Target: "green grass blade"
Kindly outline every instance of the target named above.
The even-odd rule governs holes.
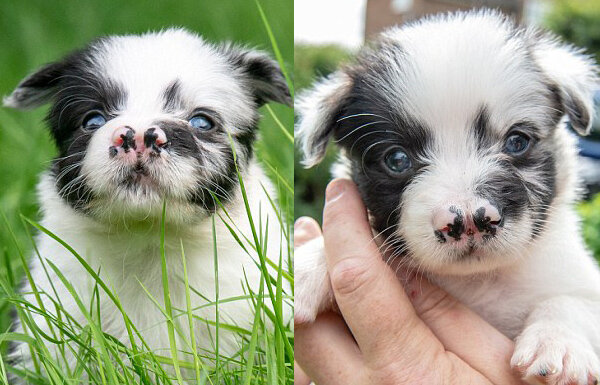
[[[215,221],[215,217],[214,214],[211,218],[212,228],[213,254],[214,277],[215,279],[215,343],[216,369],[216,383],[220,383],[220,366],[221,366],[219,349],[220,341],[219,342],[220,327],[219,296],[219,281],[218,260],[217,241]]]
[[[169,342],[174,367],[177,379],[180,385],[183,385],[183,381],[179,365],[178,354],[176,345],[175,336],[172,308],[169,287],[167,266],[165,248],[165,231],[166,223],[165,225],[166,211],[166,199],[163,202],[160,237],[160,249],[162,273],[163,296],[166,312],[168,314],[167,323]]]
[[[290,90],[290,93],[293,98],[294,90],[293,83],[287,72],[285,64],[269,22],[259,1],[260,0],[255,0],[257,7],[266,30],[274,52],[275,56],[278,61],[287,83]]]

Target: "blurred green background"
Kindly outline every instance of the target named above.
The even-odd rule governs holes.
[[[550,7],[548,12],[542,20],[542,27],[552,30],[566,40],[580,47],[585,47],[588,53],[595,56],[600,64],[600,0],[557,0],[547,3]],[[295,157],[295,218],[306,215],[321,221],[325,189],[328,182],[331,178],[330,169],[336,158],[336,151],[335,146],[329,146],[327,156],[323,162],[317,166],[310,169],[304,169],[300,163],[301,157],[297,153]],[[308,87],[316,80],[333,72],[342,63],[351,60],[352,53],[342,47],[334,45],[320,45],[296,44],[294,68],[295,89],[299,94],[304,89]],[[596,194],[580,204],[578,209],[582,219],[584,238],[598,260],[600,260],[600,194]]]
[[[53,1],[41,0],[1,1],[0,7],[0,95],[8,95],[22,78],[44,64],[58,59],[72,50],[83,46],[91,40],[103,35],[140,33],[172,26],[181,26],[200,34],[210,41],[231,41],[273,52],[270,40],[255,1],[221,0],[217,1],[197,0],[144,1],[100,0],[89,1],[69,0]],[[40,172],[48,168],[57,151],[43,121],[47,107],[29,111],[16,111],[0,107],[0,274],[6,274],[6,261],[10,261],[17,277],[21,274],[16,246],[2,217],[2,212],[27,256],[32,246],[20,220],[19,213],[34,219],[39,219],[35,187]],[[257,145],[257,154],[269,170],[276,170],[291,187],[293,180],[293,145],[267,111],[262,108],[261,139]],[[291,75],[293,62],[293,0],[260,0],[288,71]],[[293,134],[293,109],[272,103],[270,106],[289,134]],[[292,193],[282,188],[280,198],[284,210],[291,219],[293,211]],[[9,324],[8,303],[0,300],[0,331],[6,330]]]

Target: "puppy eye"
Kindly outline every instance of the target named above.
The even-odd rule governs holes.
[[[214,126],[214,122],[204,115],[194,115],[189,121],[190,125],[195,128],[202,131],[207,131],[213,128]]]
[[[394,173],[403,173],[411,167],[411,163],[410,159],[407,154],[403,151],[399,149],[393,149],[386,154],[385,159],[385,164],[388,169]]]
[[[530,137],[522,133],[514,133],[507,138],[505,142],[504,148],[504,152],[508,154],[515,155],[521,155],[525,153],[529,149],[531,141]]]
[[[106,119],[101,113],[97,112],[90,112],[84,119],[82,125],[83,128],[88,129],[96,129],[106,124]]]

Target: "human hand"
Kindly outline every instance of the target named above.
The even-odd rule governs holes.
[[[297,362],[318,385],[353,384],[517,384],[521,383],[511,371],[509,363],[513,348],[513,342],[455,299],[422,278],[411,278],[403,287],[398,278],[383,260],[377,247],[372,241],[372,234],[365,209],[354,184],[345,180],[335,180],[328,185],[323,221],[323,232],[328,269],[336,301],[343,318],[332,312],[321,314],[314,323],[295,325],[295,349]],[[318,225],[312,220],[304,220],[298,224],[299,242],[305,242],[311,233],[315,237],[319,235]]]

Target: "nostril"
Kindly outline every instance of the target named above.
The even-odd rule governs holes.
[[[145,131],[144,136],[144,144],[146,148],[150,148],[157,152],[160,152],[161,148],[167,144],[167,140],[166,135],[162,129],[154,127],[152,127]]]
[[[450,206],[441,206],[435,209],[433,212],[432,222],[434,233],[439,242],[445,242],[451,239],[460,240],[462,235],[465,231],[465,220],[464,211],[456,206],[452,205]]]
[[[473,221],[479,232],[495,235],[497,228],[502,224],[502,218],[499,209],[490,204],[488,204],[478,208],[473,215]]]
[[[125,150],[123,151],[128,152],[130,148],[131,149],[136,149],[136,145],[134,137],[135,136],[135,132],[130,128],[129,127],[125,133],[120,135],[121,140],[122,142],[121,147]]]
[[[118,148],[122,148],[126,153],[130,149],[135,149],[136,147],[134,136],[135,136],[135,131],[131,127],[126,126],[118,128],[114,132],[112,138],[113,147]]]

